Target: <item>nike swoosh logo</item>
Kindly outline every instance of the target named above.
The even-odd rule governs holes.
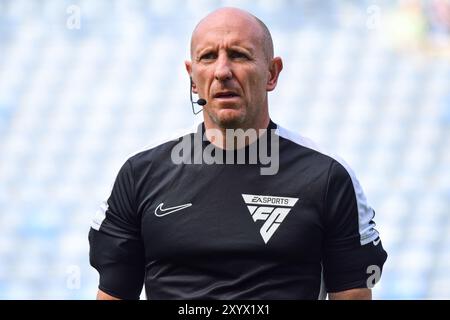
[[[373,241],[374,246],[377,246],[378,244],[381,240],[379,237],[378,239]]]
[[[168,215],[177,211],[182,210],[191,206],[192,206],[192,203],[189,203],[173,207],[163,209],[162,206],[163,208],[164,203],[162,203],[158,205],[154,212],[157,217],[162,217]]]

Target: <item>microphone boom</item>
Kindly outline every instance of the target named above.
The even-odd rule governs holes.
[[[196,112],[194,107],[194,103],[199,105],[202,106],[206,105],[207,103],[207,101],[205,99],[201,98],[196,101],[193,101],[192,92],[192,84],[193,86],[192,78],[190,78],[191,85],[190,90],[190,99],[192,107],[193,114],[195,115],[201,112],[203,109],[200,110]]]

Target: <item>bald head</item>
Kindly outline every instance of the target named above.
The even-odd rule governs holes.
[[[246,11],[236,8],[231,8],[227,7],[216,10],[209,14],[200,21],[194,29],[191,39],[191,58],[193,55],[196,39],[209,29],[232,24],[246,29],[250,28],[257,31],[261,42],[262,48],[267,59],[269,62],[274,56],[274,50],[272,38],[269,30],[265,24],[258,18]]]

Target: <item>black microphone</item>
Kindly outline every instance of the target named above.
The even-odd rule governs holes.
[[[203,106],[207,104],[207,101],[205,99],[201,98],[198,100],[196,101],[198,102],[194,102],[197,104],[201,106]]]
[[[192,88],[193,82],[191,77],[190,79],[190,97],[192,108],[193,114],[195,115],[201,112],[203,109],[200,110],[196,112],[194,106],[194,104],[199,104],[197,105],[203,106],[207,104],[207,101],[205,99],[201,98],[196,101],[193,101],[192,92]]]

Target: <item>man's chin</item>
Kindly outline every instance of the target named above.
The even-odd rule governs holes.
[[[223,128],[240,128],[244,122],[245,118],[245,113],[238,109],[233,109],[229,108],[231,109],[222,109],[218,111],[214,114],[213,118],[218,125]]]

